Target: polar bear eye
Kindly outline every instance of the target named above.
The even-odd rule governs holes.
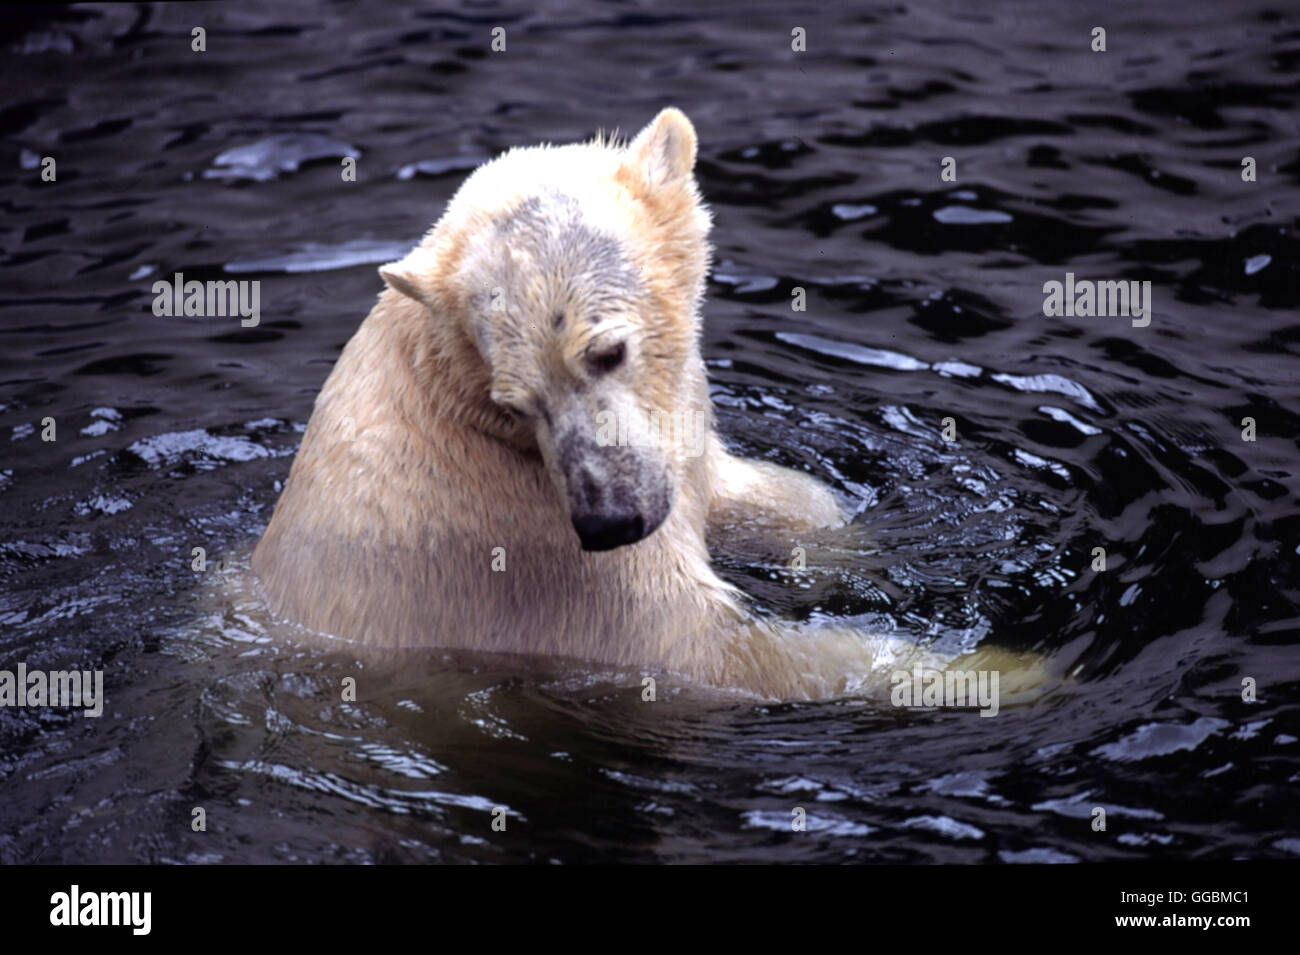
[[[626,345],[621,341],[611,347],[602,351],[589,353],[586,358],[588,364],[595,372],[603,374],[614,370],[622,364],[626,355]]]

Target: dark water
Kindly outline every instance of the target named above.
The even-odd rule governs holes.
[[[58,709],[0,708],[0,861],[1083,861],[1299,856],[1300,702],[1299,315],[1300,15],[1281,4],[1076,4],[929,2],[837,7],[463,4],[122,5],[5,13],[0,179],[0,667],[103,669],[108,703],[97,721]],[[717,219],[705,347],[725,438],[745,453],[810,468],[856,496],[875,546],[847,571],[801,574],[720,554],[720,566],[767,611],[797,617],[861,614],[915,639],[1033,649],[1073,675],[1070,685],[990,720],[968,712],[908,712],[861,701],[759,706],[686,693],[642,704],[635,673],[535,677],[508,662],[432,656],[383,664],[311,648],[273,621],[247,584],[245,557],[267,520],[321,381],[381,287],[374,267],[413,245],[475,162],[514,145],[587,138],[599,127],[634,130],[669,102],[687,110],[701,135],[699,178]],[[180,271],[189,279],[260,279],[262,323],[153,316],[151,282]],[[1065,275],[1153,282],[1151,326],[1115,318],[1045,318],[1042,285]],[[226,573],[189,570],[194,546],[234,564]],[[357,183],[340,182],[344,154],[359,155]],[[509,831],[491,832],[491,807],[509,807]],[[790,52],[791,27],[808,28],[808,53]],[[507,28],[507,52],[487,52],[493,26]],[[1108,53],[1088,49],[1094,25],[1108,29]],[[190,52],[192,26],[206,26],[208,52]],[[808,810],[809,832],[789,831],[794,805]],[[339,700],[345,676],[359,678],[358,702]],[[57,183],[39,181],[44,155],[57,158]],[[940,181],[941,157],[957,158],[957,182]],[[807,289],[807,312],[789,311],[794,286]],[[1241,181],[1242,156],[1257,160],[1258,182]],[[1107,809],[1108,831],[1091,830],[1093,806]],[[207,832],[191,832],[192,808],[207,810]],[[958,441],[940,441],[943,418],[955,419]],[[1258,681],[1257,702],[1242,701],[1244,677]],[[56,419],[57,441],[41,440],[43,418]]]

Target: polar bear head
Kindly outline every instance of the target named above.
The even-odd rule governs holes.
[[[471,341],[484,366],[485,395],[502,421],[501,430],[536,446],[585,550],[606,550],[637,542],[655,531],[670,513],[690,459],[703,453],[712,423],[698,347],[699,311],[709,259],[709,218],[693,178],[697,137],[687,117],[666,108],[626,146],[601,138],[586,144],[515,149],[479,168],[458,191],[440,222],[408,257],[379,270],[391,287],[427,305],[434,322],[450,322]]]

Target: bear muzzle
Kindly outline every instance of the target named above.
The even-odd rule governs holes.
[[[590,419],[583,413],[553,416],[554,428],[545,423],[538,429],[539,443],[557,486],[566,502],[570,521],[585,552],[607,551],[636,543],[654,533],[664,522],[672,508],[675,482],[664,461],[653,448],[601,444],[583,425]]]

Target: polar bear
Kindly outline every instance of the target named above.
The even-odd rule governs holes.
[[[809,475],[731,455],[716,435],[699,342],[711,223],[693,176],[697,134],[684,113],[668,107],[626,145],[602,138],[583,144],[514,149],[477,169],[453,197],[441,219],[407,257],[379,269],[387,288],[345,349],[322,388],[286,485],[252,562],[276,611],[313,629],[375,646],[440,647],[537,655],[679,674],[695,681],[776,698],[827,696],[849,691],[866,671],[920,652],[840,627],[813,638],[754,618],[739,593],[712,570],[706,536],[742,522],[794,545],[796,534],[843,523],[846,511],[829,488]]]

